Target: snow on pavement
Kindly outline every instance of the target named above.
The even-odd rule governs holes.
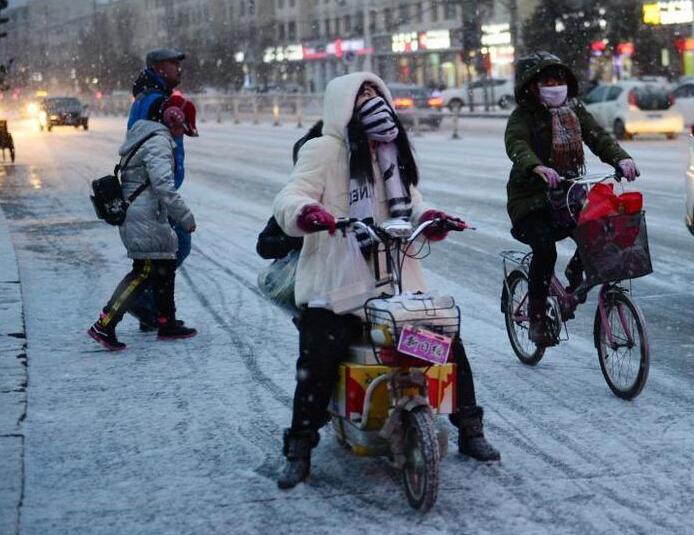
[[[4,167],[0,198],[16,248],[23,291],[29,362],[28,414],[24,425],[26,474],[20,533],[252,533],[256,532],[321,533],[389,532],[420,533],[686,533],[694,523],[694,450],[692,413],[694,337],[691,327],[692,238],[682,224],[683,170],[686,164],[686,140],[639,140],[625,144],[641,167],[655,274],[634,283],[634,292],[647,318],[652,347],[652,369],[644,393],[631,403],[614,398],[603,380],[592,343],[593,300],[583,307],[570,325],[571,341],[549,352],[535,369],[521,365],[512,354],[499,308],[502,274],[499,251],[520,247],[509,235],[504,191],[509,167],[503,148],[504,120],[466,119],[460,141],[450,141],[448,132],[429,133],[414,140],[422,170],[422,188],[428,203],[461,216],[478,228],[437,245],[425,263],[431,286],[455,295],[462,307],[464,340],[475,374],[478,397],[486,412],[487,435],[503,453],[500,465],[485,465],[456,456],[453,429],[436,506],[427,516],[409,510],[397,474],[383,459],[357,458],[338,445],[327,428],[315,453],[311,481],[288,493],[277,490],[274,479],[281,463],[281,431],[289,422],[298,333],[286,314],[259,296],[254,281],[266,262],[255,255],[255,239],[269,216],[272,197],[286,181],[291,168],[291,145],[303,132],[291,126],[203,124],[199,139],[187,140],[187,177],[183,192],[198,220],[193,252],[177,279],[178,315],[201,331],[193,340],[165,344],[139,332],[133,319],[126,319],[118,330],[129,350],[113,355],[103,351],[83,334],[129,266],[115,229],[95,220],[88,199],[89,181],[110,171],[124,130],[121,119],[95,119],[89,132],[60,129],[41,135],[26,126],[17,132],[18,164]],[[572,252],[568,243],[561,246],[560,263]]]

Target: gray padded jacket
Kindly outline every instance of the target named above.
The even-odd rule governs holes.
[[[157,133],[141,146],[121,173],[123,192],[126,198],[149,178],[151,185],[144,190],[128,208],[125,221],[119,228],[121,238],[127,250],[128,256],[133,259],[175,259],[178,246],[176,234],[168,222],[169,216],[184,228],[188,228],[194,224],[194,217],[174,187],[174,141],[167,127],[155,121],[140,120],[127,132],[126,141],[118,151],[123,161],[137,143],[152,133]]]

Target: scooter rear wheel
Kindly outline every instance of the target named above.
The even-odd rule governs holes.
[[[427,407],[419,407],[410,412],[406,413],[406,427],[404,435],[404,446],[406,461],[403,471],[403,478],[405,493],[410,504],[413,508],[425,512],[433,506],[437,499],[439,479],[440,452],[432,414]]]

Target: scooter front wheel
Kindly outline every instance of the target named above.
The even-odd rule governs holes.
[[[410,504],[414,508],[424,512],[428,511],[436,501],[438,492],[440,455],[438,442],[432,414],[428,407],[419,407],[405,414],[404,450],[406,461],[403,470],[403,478],[405,493]]]

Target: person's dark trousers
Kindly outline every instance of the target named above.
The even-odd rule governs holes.
[[[293,404],[292,433],[310,432],[315,434],[327,421],[327,408],[337,380],[340,362],[346,359],[348,346],[359,337],[361,326],[360,318],[352,315],[338,315],[329,310],[321,308],[308,308],[303,310],[298,322],[300,334],[300,354],[296,365],[297,381]]]
[[[546,209],[532,211],[515,224],[512,232],[513,236],[523,243],[530,246],[533,254],[529,271],[529,299],[544,301],[548,296],[550,283],[557,259],[556,242],[571,236],[572,229],[557,229],[553,224],[550,212]],[[570,285],[574,285],[582,277],[583,267],[577,251],[570,261],[566,270]]]
[[[135,300],[147,287],[151,288],[156,307],[162,317],[175,319],[174,289],[175,283],[175,260],[165,260],[139,259],[133,261],[133,268],[122,280],[118,285],[107,305],[104,309],[100,321],[104,327],[113,328],[121,321],[125,312],[129,310]]]
[[[457,338],[452,348],[453,355],[457,370],[456,387],[457,385],[456,395],[457,405],[456,409],[459,413],[471,410],[477,406],[473,377],[472,372],[464,347],[460,338]]]
[[[176,224],[171,224],[178,238],[178,246],[176,262],[176,268],[179,268],[190,254],[192,246],[192,237],[190,233],[178,225]]]
[[[152,289],[147,285],[143,290],[132,302],[128,311],[146,324],[152,326],[156,326],[156,317],[160,314],[155,305],[155,301]],[[178,269],[189,255],[192,247],[192,237],[190,233],[175,223],[171,222],[172,227],[176,233],[178,240],[178,246],[176,262],[176,268]]]

